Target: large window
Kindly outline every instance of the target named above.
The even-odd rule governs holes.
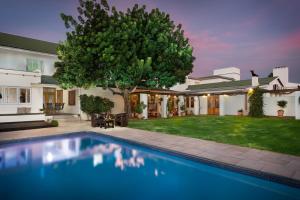
[[[13,103],[11,104],[16,103],[17,103],[17,88],[7,88],[5,89],[6,91],[6,102],[8,103]]]
[[[26,88],[20,88],[19,97],[19,102],[22,103],[30,103],[31,98],[30,97],[30,89]]]
[[[42,60],[40,60],[28,58],[26,61],[27,61],[26,70],[26,71],[31,72],[39,72],[43,73],[44,67],[43,69],[43,64],[44,64]]]
[[[0,103],[3,104],[15,104],[30,103],[31,101],[31,90],[30,88],[26,88],[8,87],[0,87]]]

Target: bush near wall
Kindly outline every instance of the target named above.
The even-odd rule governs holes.
[[[253,92],[249,98],[250,108],[249,112],[249,116],[254,117],[260,117],[264,116],[263,105],[264,107],[263,98],[263,90],[258,87],[254,89]]]
[[[87,114],[90,115],[93,113],[101,113],[110,112],[111,110],[114,106],[114,102],[110,101],[109,99],[91,95],[89,96],[85,94],[84,95],[80,95],[80,98],[81,110]]]

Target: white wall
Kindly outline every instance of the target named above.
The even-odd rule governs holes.
[[[208,113],[207,108],[207,96],[201,96],[200,99],[200,114],[202,115],[206,115]]]
[[[236,80],[240,80],[240,69],[235,67],[226,67],[228,68],[223,68],[217,69],[213,71],[213,75],[218,75],[227,77],[232,78],[234,78]]]
[[[76,89],[63,90],[63,99],[64,107],[63,111],[64,113],[68,113],[75,114],[75,115],[80,114],[80,102],[79,95],[80,97],[79,89],[75,88]],[[75,94],[76,96],[75,101],[75,105],[68,105],[68,92],[74,90],[75,90]]]
[[[20,107],[30,107],[31,109],[31,113],[40,113],[40,109],[44,108],[43,107],[43,89],[40,87],[36,87],[31,84],[35,84],[40,83],[40,74],[38,73],[26,72],[7,70],[0,69],[0,88],[3,87],[27,88],[31,89],[31,99],[30,103],[0,103],[0,114],[16,114],[17,112],[17,108]]]
[[[295,106],[294,104],[295,108],[295,118],[298,120],[300,120],[300,91],[298,91],[294,93],[295,101]]]
[[[59,60],[58,59],[56,55],[47,54],[29,51],[24,50],[5,47],[0,47],[0,68],[4,69],[8,69],[26,71],[26,61],[28,58],[33,59],[41,60],[43,61],[44,71],[43,75],[53,75],[55,69],[54,67],[54,63]]]
[[[295,98],[294,94],[286,95],[275,95],[265,94],[263,99],[264,103],[264,114],[268,116],[277,116],[277,110],[279,110],[281,108],[277,106],[277,102],[281,100],[284,100],[288,102],[287,105],[287,107],[283,110],[285,111],[284,115],[287,116],[295,116]]]
[[[224,98],[224,114],[227,115],[237,115],[238,110],[243,109],[245,112],[245,95],[236,95],[228,96],[230,95],[225,95]]]
[[[140,97],[140,103],[144,103],[143,104],[147,106],[144,108],[142,113],[143,119],[148,119],[148,94],[142,94],[141,92]]]
[[[41,114],[33,115],[23,115],[7,116],[0,116],[0,123],[12,122],[16,122],[33,121],[45,121],[45,116],[42,112]]]

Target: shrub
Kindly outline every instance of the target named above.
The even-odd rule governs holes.
[[[114,103],[108,99],[97,96],[89,95],[91,96],[89,96],[85,94],[83,95],[81,95],[80,98],[81,110],[87,114],[90,115],[93,113],[97,113],[110,112],[113,107],[114,107]]]
[[[287,103],[287,101],[283,100],[279,101],[278,100],[277,104],[281,109],[282,107],[282,109],[286,107]]]
[[[169,113],[173,113],[172,112],[174,109],[174,105],[172,99],[170,98],[167,103],[167,108]]]
[[[135,112],[139,114],[141,114],[146,107],[147,106],[143,103],[145,102],[141,102],[137,104],[135,108]]]
[[[249,116],[254,117],[262,117],[264,115],[263,108],[264,103],[263,102],[263,90],[258,87],[254,89],[252,94],[249,98],[250,108],[249,112]]]
[[[52,125],[50,126],[57,127],[59,126],[59,122],[56,120],[52,120],[50,124]]]

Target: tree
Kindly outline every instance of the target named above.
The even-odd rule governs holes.
[[[264,115],[263,108],[264,105],[263,100],[263,90],[258,87],[253,89],[253,92],[249,98],[250,108],[249,112],[249,116],[254,117],[262,117]]]
[[[79,15],[76,20],[71,16],[60,14],[63,20],[67,29],[71,29],[67,34],[67,40],[58,46],[58,56],[60,61],[55,64],[57,69],[54,76],[63,88],[100,86],[110,89],[115,94],[123,95],[125,107],[125,112],[129,112],[129,94],[137,87],[160,88],[169,88],[178,82],[183,84],[186,75],[192,72],[194,58],[192,54],[193,50],[184,34],[180,24],[176,26],[168,14],[162,12],[158,9],[154,9],[148,12],[145,5],[141,7],[137,5],[125,12],[118,11],[113,7],[111,8],[105,0],[99,2],[96,0],[80,0],[78,9]],[[111,88],[117,88],[117,91]]]

